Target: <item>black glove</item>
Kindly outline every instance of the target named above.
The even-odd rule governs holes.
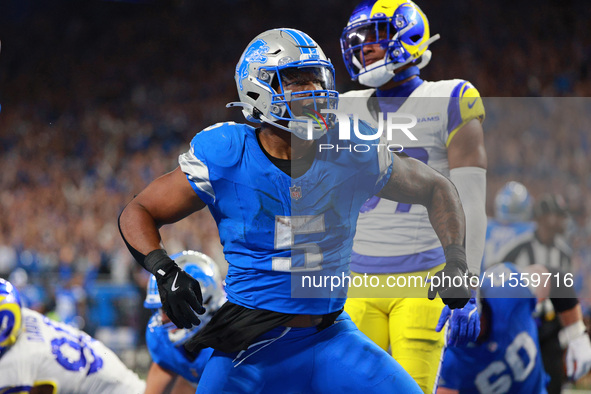
[[[445,250],[446,264],[444,268],[436,273],[431,280],[431,284],[428,290],[428,299],[433,300],[438,293],[444,303],[451,309],[463,308],[471,298],[471,294],[466,282],[468,269],[467,267],[465,250],[463,246],[451,244],[447,246]],[[457,279],[453,282],[454,277],[461,277],[461,282]]]
[[[171,259],[163,249],[159,249],[151,252],[145,257],[145,265],[155,276],[164,312],[178,328],[189,328],[201,324],[197,314],[204,314],[206,309],[202,306],[203,300],[202,293],[200,287],[199,282],[184,271]]]

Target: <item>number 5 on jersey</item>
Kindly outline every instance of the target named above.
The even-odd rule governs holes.
[[[292,266],[292,257],[273,257],[272,262],[272,269],[275,271],[297,272],[314,271],[321,270],[321,264],[323,260],[322,249],[315,243],[309,243],[295,244],[295,235],[322,233],[326,232],[325,227],[324,215],[296,216],[275,216],[275,231],[274,244],[275,250],[299,250],[303,251],[305,261],[304,266],[296,267]]]

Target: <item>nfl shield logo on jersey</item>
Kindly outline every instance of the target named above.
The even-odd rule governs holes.
[[[295,200],[299,200],[302,196],[301,186],[297,186],[293,185],[295,186],[290,187],[290,192],[291,198]]]

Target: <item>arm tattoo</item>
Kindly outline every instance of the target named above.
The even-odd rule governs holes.
[[[465,217],[458,193],[453,184],[441,174],[428,166],[415,159],[394,157],[393,170],[389,180],[380,193],[380,197],[404,203],[416,203],[426,206],[431,224],[444,248],[451,244],[464,245],[465,229]]]

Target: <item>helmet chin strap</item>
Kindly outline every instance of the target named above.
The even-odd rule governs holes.
[[[328,131],[323,127],[311,126],[312,134],[310,137],[308,130],[309,130],[308,125],[311,121],[311,119],[302,119],[303,121],[289,121],[288,126],[286,127],[267,117],[261,113],[258,119],[254,118],[253,115],[255,107],[249,103],[239,102],[231,102],[226,105],[227,108],[236,107],[243,107],[242,111],[247,120],[256,123],[266,123],[270,125],[289,132],[293,134],[297,137],[304,140],[316,140],[323,136]]]
[[[297,137],[303,140],[316,140],[322,137],[327,131],[326,127],[312,125],[312,119],[306,119],[306,122],[290,121],[288,125],[290,131]],[[310,124],[312,127],[308,128]]]
[[[288,126],[286,127],[278,123],[263,115],[260,116],[262,121],[266,123],[281,129],[289,132],[293,134],[297,137],[303,140],[316,140],[322,137],[327,131],[324,127],[317,127],[312,125],[311,129],[312,133],[309,133],[309,125],[313,121],[310,119],[302,119],[302,121],[289,121]]]
[[[370,69],[365,68],[361,68],[361,72],[358,77],[358,82],[363,85],[376,88],[383,85],[388,82],[392,79],[394,75],[393,71],[388,69],[385,64],[385,58],[384,58],[370,65]]]
[[[261,123],[261,120],[256,118],[253,116],[254,112],[254,106],[248,103],[242,102],[231,102],[227,104],[226,103],[226,108],[237,107],[243,107],[242,112],[246,119],[251,122],[256,123]]]

